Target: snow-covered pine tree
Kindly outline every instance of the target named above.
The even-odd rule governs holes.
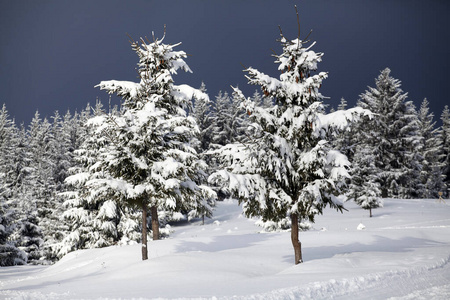
[[[422,143],[423,138],[420,134],[420,122],[417,110],[412,100],[405,103],[406,109],[404,116],[400,118],[404,123],[404,127],[398,132],[404,133],[406,137],[404,140],[403,144],[405,148],[405,157],[406,159],[403,163],[407,171],[400,182],[403,188],[401,190],[401,196],[404,198],[420,198],[418,192],[424,188],[420,177],[423,166],[422,164],[424,159],[421,153]]]
[[[219,91],[217,96],[215,97],[215,101],[212,114],[211,113],[212,127],[212,143],[212,147],[216,148],[227,144],[232,141],[229,140],[230,134],[230,129],[228,125],[232,114],[231,109],[232,103],[227,91],[225,92]]]
[[[202,97],[198,99],[194,96],[194,104],[193,115],[199,128],[199,132],[197,136],[198,143],[195,148],[200,157],[210,166],[205,171],[209,177],[213,169],[212,166],[214,165],[209,156],[203,154],[209,149],[212,138],[213,121],[212,116],[212,104],[208,97]],[[209,209],[199,208],[201,209],[192,211],[188,218],[201,217],[203,225],[205,217],[211,217],[213,212]],[[205,199],[208,205],[204,205],[205,208],[215,206],[215,198]],[[203,81],[199,90],[206,95],[207,89]]]
[[[216,97],[213,111],[211,115],[212,125],[211,129],[212,141],[212,147],[215,148],[226,145],[226,144],[241,140],[245,138],[245,133],[248,123],[248,119],[244,110],[240,106],[240,99],[237,98],[235,93],[233,92],[231,98],[228,93],[220,91]]]
[[[285,39],[280,29],[283,52],[275,56],[278,69],[282,73],[278,79],[269,76],[253,68],[245,69],[250,84],[260,86],[263,94],[274,98],[274,105],[268,108],[258,107],[250,98],[246,99],[240,90],[235,90],[242,102],[242,106],[250,116],[252,130],[248,132],[249,137],[245,144],[239,143],[230,144],[213,152],[221,158],[227,167],[211,175],[209,181],[222,185],[234,194],[243,205],[245,216],[262,216],[263,221],[277,221],[290,216],[292,225],[291,238],[295,255],[295,265],[302,262],[301,244],[299,240],[299,222],[303,220],[314,221],[315,216],[322,213],[323,209],[328,205],[339,210],[343,209],[343,200],[340,196],[345,185],[344,180],[349,177],[347,170],[349,163],[346,157],[337,151],[330,148],[325,138],[330,128],[334,126],[345,127],[350,120],[358,119],[363,110],[359,108],[328,114],[324,114],[323,95],[318,91],[327,75],[324,71],[314,75],[323,54],[310,50],[314,43],[306,47],[307,41],[299,38],[292,40]]]
[[[422,103],[418,113],[420,124],[420,130],[419,132],[422,139],[422,144],[420,148],[420,152],[423,159],[422,164],[421,181],[423,189],[418,195],[422,198],[439,198],[439,192],[446,192],[446,186],[444,182],[445,177],[442,172],[444,166],[442,162],[443,158],[442,149],[442,142],[439,137],[439,129],[435,128],[436,122],[433,120],[434,116],[432,112],[429,112],[429,101],[425,98]]]
[[[200,160],[195,150],[190,143],[198,131],[194,118],[187,116],[186,109],[194,95],[198,99],[206,96],[202,92],[186,85],[175,86],[172,77],[179,69],[192,72],[184,60],[186,52],[173,50],[180,44],[170,45],[163,43],[165,35],[161,40],[157,39],[150,43],[141,38],[140,41],[132,41],[132,48],[139,57],[138,70],[141,79],[139,83],[124,81],[102,81],[97,87],[123,98],[122,106],[118,115],[108,114],[91,118],[88,124],[96,127],[97,134],[102,135],[108,142],[90,169],[103,173],[103,177],[86,182],[99,195],[113,193],[116,199],[123,203],[138,205],[142,211],[142,260],[148,259],[147,242],[147,209],[150,207],[154,240],[159,239],[158,208],[169,211],[187,211],[208,209],[204,200],[208,198],[214,198],[214,192],[206,186],[200,184],[206,175],[202,170],[207,167],[204,161]]]
[[[122,244],[126,244],[130,241],[138,241],[139,226],[137,220],[130,219],[124,212],[128,211],[113,199],[114,195],[94,194],[86,187],[86,181],[103,178],[101,172],[95,172],[93,168],[93,164],[97,156],[101,153],[101,149],[108,146],[108,142],[104,137],[96,135],[95,128],[90,130],[85,125],[79,124],[84,128],[85,136],[84,140],[79,150],[75,150],[77,164],[73,166],[69,171],[75,175],[67,177],[65,182],[71,189],[61,194],[66,200],[63,205],[65,210],[62,216],[68,225],[69,231],[62,241],[55,248],[55,253],[57,257],[61,257],[71,251],[82,249],[98,248],[112,245],[117,243]],[[100,102],[97,102],[94,115],[104,115],[103,107]],[[90,114],[86,111],[82,115],[85,124]],[[120,229],[129,229],[130,224],[132,229],[128,231]],[[82,131],[80,127],[78,132]]]
[[[372,217],[372,209],[382,207],[383,203],[381,197],[381,191],[379,183],[377,181],[377,174],[374,159],[375,161],[374,149],[365,143],[360,145],[356,146],[355,152],[352,163],[351,180],[349,187],[348,197],[353,200],[364,209],[369,210],[369,216]]]
[[[337,108],[337,110],[344,110],[346,109],[348,105],[346,100],[344,99],[346,98],[341,98],[340,103]]]
[[[43,255],[44,235],[39,225],[40,219],[39,210],[46,209],[38,204],[37,192],[41,189],[37,186],[42,183],[37,175],[36,166],[31,150],[30,138],[23,127],[21,131],[17,131],[17,135],[14,142],[14,151],[12,151],[14,157],[11,157],[12,166],[8,173],[8,177],[11,183],[10,187],[10,191],[12,206],[17,209],[14,220],[14,230],[11,235],[11,239],[14,240],[16,246],[24,251],[30,261],[35,261],[40,259]],[[37,112],[33,121],[37,129],[41,121]]]
[[[256,89],[252,96],[252,101],[256,103],[258,107],[259,106],[264,108],[268,108],[273,106],[273,101],[271,97],[269,95],[269,97],[261,95],[261,93]]]
[[[9,116],[5,104],[0,111],[0,266],[9,266],[27,263],[27,255],[22,251],[16,247],[16,241],[11,240],[11,235],[13,234],[15,227],[19,226],[17,205],[15,195],[15,188],[17,181],[17,176],[14,176],[16,147],[16,135],[18,131],[13,121],[9,119]]]
[[[17,215],[17,210],[12,207],[9,203],[8,199],[2,195],[0,195],[0,267],[6,266],[21,265],[26,264],[27,260],[27,256],[25,252],[16,247],[14,241],[10,241],[10,237],[14,230],[15,225],[14,221]]]
[[[416,111],[411,101],[406,101],[408,95],[402,91],[400,81],[390,76],[391,69],[385,68],[375,81],[376,88],[369,87],[360,97],[358,105],[371,111],[378,117],[367,123],[360,129],[370,133],[364,142],[375,149],[375,164],[383,198],[390,197],[403,197],[407,198],[416,197],[415,193],[420,182],[421,159],[418,152],[420,141],[418,134],[419,123]]]
[[[202,97],[198,99],[194,96],[193,112],[193,116],[195,119],[199,128],[199,133],[197,136],[199,144],[196,148],[197,152],[200,154],[208,150],[211,142],[212,121],[211,114],[212,107],[208,97]],[[201,86],[199,90],[206,95],[206,85],[202,82]]]
[[[443,174],[445,177],[445,183],[447,187],[447,190],[442,192],[448,197],[450,194],[450,137],[450,111],[448,106],[446,105],[441,115],[442,126],[441,128],[440,139],[442,143],[442,153],[443,157],[442,161],[443,167]]]
[[[352,146],[355,140],[355,134],[356,128],[358,124],[350,124],[350,126],[342,130],[338,130],[335,132],[331,132],[331,136],[329,138],[332,145],[334,149],[338,150],[342,153],[346,155],[350,162],[352,162],[354,151],[352,148]],[[340,102],[337,108],[338,111],[341,110],[343,111],[347,109],[347,101],[343,98],[341,98]],[[330,112],[334,112],[335,111],[330,110]]]
[[[228,139],[230,143],[237,142],[242,142],[247,138],[246,135],[247,128],[249,124],[248,114],[241,106],[241,101],[239,93],[233,91],[232,96],[231,114],[231,118],[228,120],[229,124],[228,128],[230,129],[228,133],[229,138]]]
[[[0,112],[0,197],[5,197],[7,198],[11,197],[11,191],[13,184],[14,179],[11,175],[11,171],[15,165],[13,163],[15,150],[14,137],[16,130],[15,123],[11,120],[9,118],[8,112],[4,104]]]

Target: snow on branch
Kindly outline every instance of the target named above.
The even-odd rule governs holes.
[[[99,85],[94,86],[95,88],[99,87],[102,90],[107,90],[108,94],[116,94],[121,97],[125,99],[130,99],[134,98],[138,95],[138,91],[140,87],[140,84],[138,83],[133,82],[129,81],[124,81],[111,80],[107,81],[101,81]]]
[[[203,99],[207,102],[211,101],[210,100],[208,95],[200,90],[185,84],[181,84],[183,85],[174,85],[173,88],[172,94],[178,101],[189,100],[195,97],[197,99]]]
[[[361,121],[364,117],[368,117],[370,120],[374,115],[370,110],[362,108],[358,106],[353,108],[345,110],[338,110],[334,112],[326,114],[318,113],[317,118],[313,125],[316,131],[332,129],[345,130],[353,123]]]

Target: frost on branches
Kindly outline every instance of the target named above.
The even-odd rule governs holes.
[[[179,70],[192,72],[184,60],[186,52],[173,50],[180,44],[170,45],[164,44],[163,39],[148,43],[143,39],[137,42],[132,40],[132,48],[139,57],[138,70],[141,79],[138,83],[126,81],[103,81],[96,87],[123,98],[122,106],[119,112],[99,115],[89,120],[87,124],[95,128],[95,134],[102,137],[102,144],[97,148],[101,150],[92,161],[88,171],[94,175],[85,183],[97,197],[106,196],[128,205],[134,205],[142,208],[142,258],[147,260],[147,208],[151,209],[153,239],[159,239],[158,210],[175,212],[180,211],[187,212],[191,215],[211,214],[210,199],[215,199],[215,193],[208,187],[200,184],[206,177],[204,170],[207,165],[198,156],[192,145],[198,128],[194,118],[187,115],[186,111],[192,98],[207,98],[206,94],[187,85],[176,86],[172,77]]]
[[[249,217],[262,215],[263,221],[279,221],[289,215],[292,223],[291,236],[295,254],[295,264],[302,263],[301,244],[298,239],[298,224],[303,220],[314,221],[315,215],[321,214],[326,205],[342,211],[344,198],[340,196],[345,186],[345,179],[350,178],[347,170],[349,163],[346,156],[331,148],[326,138],[334,128],[345,129],[351,122],[359,120],[363,115],[370,115],[369,111],[357,107],[349,110],[341,110],[326,115],[322,101],[323,97],[319,90],[323,81],[328,75],[324,72],[313,74],[322,58],[323,53],[317,53],[311,50],[315,43],[306,47],[308,41],[298,39],[288,40],[281,34],[280,42],[283,48],[282,54],[275,56],[281,76],[277,79],[265,74],[253,68],[246,69],[249,84],[258,85],[265,96],[273,98],[274,104],[268,107],[261,107],[249,98],[245,98],[239,89],[234,89],[241,100],[241,105],[250,116],[251,123],[247,133],[249,137],[245,143],[236,143],[227,145],[211,153],[219,156],[228,167],[211,175],[209,179],[213,183],[222,185],[235,195],[243,205],[244,213]]]

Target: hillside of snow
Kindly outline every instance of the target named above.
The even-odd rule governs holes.
[[[69,254],[53,266],[21,266],[0,268],[0,299],[192,299],[392,299],[450,299],[450,204],[431,200],[411,200],[385,199],[384,208],[373,210],[374,216],[369,219],[369,213],[352,203],[346,203],[347,212],[343,214],[329,209],[317,218],[312,230],[300,233],[305,263],[295,266],[289,232],[261,233],[262,228],[255,225],[255,219],[249,220],[241,214],[241,209],[235,201],[218,202],[214,217],[201,226],[201,221],[179,224],[172,227],[174,231],[169,238],[149,243],[149,260],[142,262],[140,245],[110,247],[99,249],[77,251]]]

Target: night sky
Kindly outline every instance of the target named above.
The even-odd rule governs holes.
[[[183,50],[190,55],[186,60],[194,74],[179,74],[174,77],[176,84],[187,84],[198,88],[203,80],[213,100],[219,90],[231,92],[230,85],[237,85],[250,97],[256,86],[248,86],[242,68],[252,66],[271,76],[279,76],[271,51],[280,52],[278,24],[282,27],[285,37],[292,39],[297,38],[297,23],[294,4],[299,8],[302,39],[313,29],[310,39],[318,43],[311,49],[325,54],[317,71],[329,71],[329,78],[324,81],[321,92],[331,98],[324,102],[336,107],[343,96],[352,106],[368,86],[374,86],[374,80],[383,68],[390,67],[392,77],[402,80],[402,88],[418,106],[426,96],[438,120],[445,105],[449,105],[450,67],[450,1],[444,0],[405,0],[281,1],[223,1],[201,0],[159,1],[131,0],[125,1],[75,0],[0,0],[0,105],[5,103],[11,117],[18,123],[29,123],[37,109],[43,117],[51,117],[56,109],[63,115],[69,108],[73,112],[84,108],[88,102],[94,104],[97,97],[107,104],[108,94],[93,87],[103,80],[121,80],[138,81],[136,74],[137,55],[131,50],[127,33],[135,39],[146,36],[150,39],[153,31],[157,38],[163,35],[164,23],[167,27],[166,43],[183,43],[175,50]]]

